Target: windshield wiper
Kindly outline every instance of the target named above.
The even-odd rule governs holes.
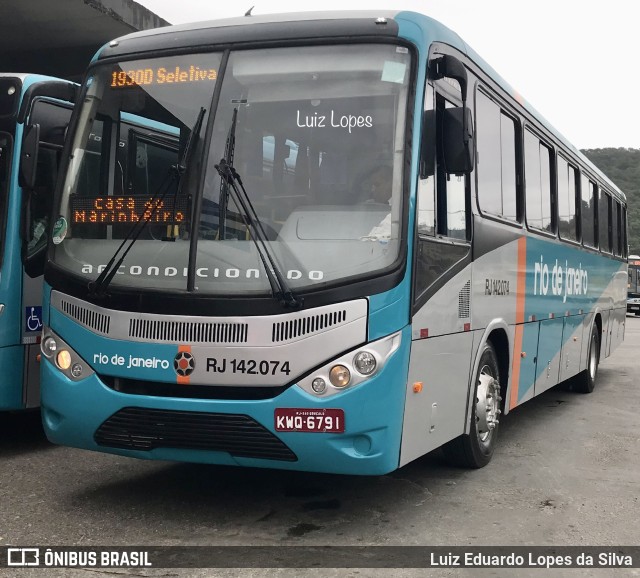
[[[162,203],[173,183],[177,182],[176,197],[181,190],[182,179],[186,172],[201,129],[206,108],[202,107],[188,138],[182,157],[177,164],[171,166],[164,180],[150,201],[152,209],[142,212],[112,256],[105,268],[94,282],[89,282],[89,296],[94,297],[103,297],[109,285],[129,252],[155,214],[158,208]],[[130,242],[117,261],[118,256],[128,242]]]
[[[269,282],[273,296],[280,301],[286,307],[301,308],[304,300],[296,297],[283,276],[268,243],[266,233],[241,179],[239,175],[233,166],[233,154],[235,146],[235,133],[237,121],[238,108],[234,108],[231,125],[225,149],[226,158],[221,159],[220,163],[214,166],[222,179],[221,187],[220,204],[225,206],[219,206],[219,240],[224,240],[226,233],[226,217],[228,200],[231,190],[234,194],[234,202],[240,211],[240,215],[256,248]]]

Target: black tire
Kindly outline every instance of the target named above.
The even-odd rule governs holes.
[[[587,358],[587,368],[573,378],[571,386],[571,390],[580,393],[590,393],[594,390],[600,355],[600,334],[597,325],[594,323],[592,327]]]
[[[492,344],[488,342],[483,348],[475,379],[473,402],[470,414],[470,434],[464,434],[445,444],[442,448],[446,460],[453,465],[468,468],[481,468],[489,463],[494,452],[497,442],[499,419],[501,413],[500,372],[496,353]],[[482,401],[479,396],[484,389],[486,398]],[[477,415],[484,410],[484,419]]]

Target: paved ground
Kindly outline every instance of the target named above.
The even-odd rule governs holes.
[[[596,390],[588,396],[552,389],[502,419],[500,445],[491,464],[480,471],[466,471],[446,466],[436,451],[388,476],[364,478],[141,461],[53,446],[44,439],[37,414],[0,416],[0,546],[9,545],[328,545],[640,545],[640,419],[640,318],[627,317],[626,341],[601,365]],[[404,570],[270,570],[271,576],[514,576],[514,571]],[[263,576],[265,570],[150,570],[130,570],[132,575],[177,576]],[[113,571],[33,571],[19,575],[95,576]],[[550,575],[608,576],[612,571],[553,570]],[[540,570],[521,570],[517,576],[540,576]],[[640,576],[639,570],[624,570],[619,575]]]

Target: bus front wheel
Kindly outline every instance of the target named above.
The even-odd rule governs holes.
[[[470,414],[469,434],[464,434],[444,445],[443,450],[446,459],[453,465],[470,468],[481,468],[488,464],[492,457],[497,442],[499,419],[501,413],[500,374],[498,360],[493,346],[489,341],[483,348],[474,382],[475,386],[472,410]]]

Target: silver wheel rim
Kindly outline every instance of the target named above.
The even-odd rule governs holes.
[[[589,355],[589,373],[592,380],[595,380],[596,375],[597,371],[598,362],[597,341],[595,335],[592,335],[590,350]]]
[[[484,365],[480,370],[478,380],[476,404],[476,433],[479,444],[485,448],[489,447],[491,443],[494,431],[499,422],[501,396],[500,395],[500,387],[498,382],[493,375],[491,369],[488,365]]]

